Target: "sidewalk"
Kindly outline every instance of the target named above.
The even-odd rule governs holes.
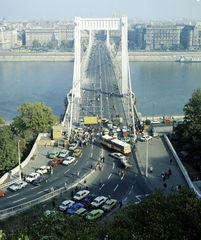
[[[189,187],[177,163],[169,150],[166,146],[163,138],[154,138],[146,142],[142,142],[138,141],[136,155],[141,172],[144,177],[150,188],[154,192],[160,190],[164,192],[164,196],[166,196],[172,191],[176,191],[178,186],[185,187]],[[163,173],[168,173],[169,168],[173,174],[164,180],[161,175]],[[148,143],[148,177],[146,177],[146,161],[147,147]],[[150,172],[150,167],[153,166],[153,173]],[[164,183],[166,183],[168,187],[164,188]],[[170,159],[172,159],[172,163],[170,163]]]

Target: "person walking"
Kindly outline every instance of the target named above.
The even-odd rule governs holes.
[[[123,205],[121,200],[119,203],[120,210],[121,209]]]
[[[151,165],[150,169],[150,173],[154,172],[153,171],[153,167]]]
[[[111,200],[111,195],[109,194],[108,196],[108,200]]]
[[[52,205],[54,209],[55,207],[55,201],[52,201]]]
[[[166,181],[163,185],[164,189],[164,192],[166,190],[167,186]]]
[[[170,165],[172,165],[172,159],[170,159]]]
[[[104,163],[105,159],[104,155],[102,158],[102,162]]]

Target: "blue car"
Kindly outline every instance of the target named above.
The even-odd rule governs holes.
[[[74,205],[67,210],[67,213],[71,215],[75,215],[74,214],[78,209],[83,208],[84,208],[84,204],[80,203],[75,203]]]

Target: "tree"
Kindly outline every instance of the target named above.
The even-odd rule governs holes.
[[[182,188],[177,192],[172,192],[166,199],[160,191],[154,194],[147,200],[136,204],[132,202],[120,210],[117,210],[116,213],[109,217],[100,221],[90,222],[75,216],[71,217],[63,214],[59,212],[46,217],[42,213],[37,217],[30,217],[26,216],[23,220],[23,225],[17,229],[13,231],[9,237],[12,240],[21,238],[23,240],[27,239],[31,240],[38,239],[58,239],[62,240],[67,239],[76,239],[103,240],[107,234],[110,240],[117,240],[128,239],[137,240],[141,239],[148,240],[154,240],[158,239],[165,240],[180,240],[187,239],[189,240],[200,239],[201,231],[200,211],[201,207],[201,202],[192,190],[184,188]],[[27,235],[30,238],[26,238]]]
[[[0,126],[2,124],[6,124],[5,120],[3,119],[5,118],[0,117]]]
[[[37,48],[41,47],[41,45],[38,40],[34,40],[33,43],[33,47],[36,48]]]
[[[43,132],[49,132],[52,126],[56,124],[58,122],[58,118],[54,115],[52,110],[51,108],[46,106],[45,103],[41,102],[37,102],[33,104],[29,102],[25,102],[18,110],[18,113],[21,115],[16,117],[13,120],[12,126],[12,130],[18,135],[27,140],[32,140],[38,133]]]
[[[17,142],[13,140],[13,135],[11,131],[9,126],[4,126],[0,128],[0,169],[1,175],[11,169],[17,165],[18,161]]]
[[[184,112],[184,120],[183,124],[178,124],[178,125],[175,129],[176,133],[180,135],[179,136],[180,142],[184,142],[182,143],[187,144],[193,149],[196,149],[197,151],[201,151],[201,89],[199,88],[195,90],[194,91],[192,95],[192,96],[187,104],[186,103],[183,110]]]
[[[56,43],[52,41],[47,43],[47,47],[50,49],[54,49],[56,44]]]

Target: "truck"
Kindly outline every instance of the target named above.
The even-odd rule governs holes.
[[[114,118],[112,119],[113,125],[117,126],[121,123],[123,123],[123,119],[120,117],[116,117],[118,118]]]
[[[99,120],[98,122],[98,117],[91,116],[87,116],[85,117],[84,118],[84,125],[91,125],[98,124]]]

